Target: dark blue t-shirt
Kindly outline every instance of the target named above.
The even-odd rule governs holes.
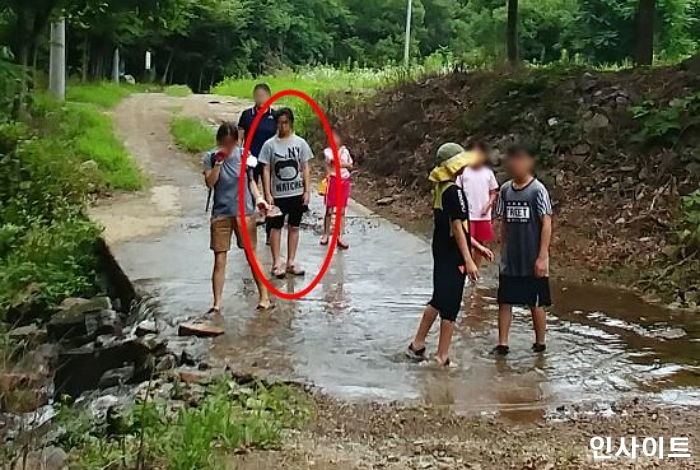
[[[276,135],[277,130],[277,126],[273,110],[269,109],[262,118],[256,131],[251,145],[250,152],[253,156],[258,157],[264,143]],[[244,111],[241,115],[238,123],[238,127],[244,129],[245,133],[247,139],[254,120],[259,110],[255,106]]]

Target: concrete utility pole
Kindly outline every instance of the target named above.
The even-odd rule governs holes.
[[[412,14],[412,0],[408,0],[407,10],[406,27],[406,33],[404,55],[404,65],[408,68],[410,61],[410,50],[411,36]]]
[[[66,77],[66,37],[65,18],[51,24],[50,39],[50,64],[49,79],[50,91],[57,100],[61,101],[65,101]]]
[[[120,59],[120,52],[119,47],[115,47],[113,58],[112,79],[115,83],[120,83],[120,70],[121,66]]]

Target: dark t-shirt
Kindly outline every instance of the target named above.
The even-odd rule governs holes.
[[[442,209],[434,209],[434,229],[432,245],[433,256],[458,256],[461,261],[461,254],[455,238],[452,234],[452,230],[451,225],[454,220],[468,221],[469,216],[467,199],[462,189],[456,185],[452,185],[443,192],[442,199]]]
[[[256,131],[251,144],[250,153],[257,158],[264,143],[276,135],[277,126],[273,110],[269,109],[262,118]],[[238,123],[238,127],[244,129],[246,140],[252,127],[253,122],[258,112],[257,108],[253,107],[244,111],[241,115]]]

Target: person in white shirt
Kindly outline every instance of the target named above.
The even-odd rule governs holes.
[[[499,186],[493,171],[487,165],[489,150],[485,144],[478,142],[471,145],[468,149],[479,154],[480,158],[473,166],[466,168],[456,181],[456,184],[462,188],[467,198],[469,209],[470,231],[473,238],[484,246],[494,240],[494,233],[492,223],[492,210],[498,194]],[[474,252],[475,265],[480,266],[482,258],[479,252]]]

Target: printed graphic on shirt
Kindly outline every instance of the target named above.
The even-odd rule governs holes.
[[[505,214],[506,222],[511,223],[527,223],[530,221],[531,213],[530,205],[528,201],[505,201]]]
[[[286,156],[275,152],[274,156],[275,188],[275,192],[279,194],[303,190],[303,179],[300,178],[299,157],[301,153],[301,148],[297,147],[290,147]]]

